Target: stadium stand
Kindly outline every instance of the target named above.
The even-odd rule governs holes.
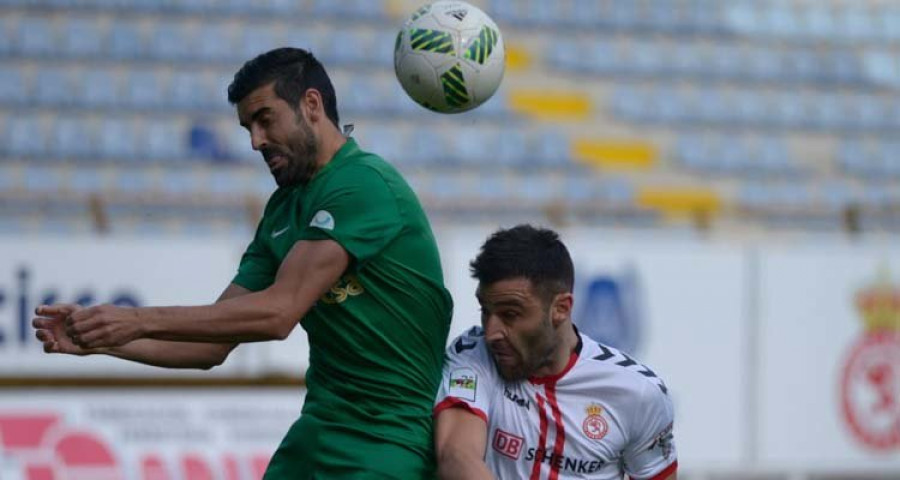
[[[336,83],[342,114],[364,146],[381,153],[407,172],[433,216],[447,222],[518,220],[578,221],[660,227],[699,226],[707,230],[737,224],[765,231],[788,228],[842,228],[847,209],[859,210],[865,229],[896,232],[900,226],[900,145],[890,137],[900,125],[900,66],[895,54],[900,35],[900,8],[887,3],[840,1],[830,2],[677,0],[487,0],[480,3],[503,28],[509,52],[507,78],[497,96],[476,111],[446,118],[426,111],[408,99],[392,75],[394,33],[406,11],[404,3],[390,0],[218,2],[191,0],[0,0],[0,201],[4,206],[3,231],[132,231],[170,233],[246,231],[253,228],[254,212],[272,186],[225,99],[225,87],[241,62],[276,45],[309,46],[328,66]],[[80,211],[105,211],[108,215],[69,215],[75,204]],[[37,197],[41,207],[23,207]],[[110,227],[96,223],[108,216]]]

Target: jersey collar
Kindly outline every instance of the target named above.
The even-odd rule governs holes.
[[[344,163],[350,158],[354,157],[360,150],[355,140],[351,137],[347,137],[346,142],[341,146],[328,163],[317,172],[313,179],[343,163]]]

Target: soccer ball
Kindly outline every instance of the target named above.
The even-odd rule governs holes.
[[[442,113],[457,113],[470,110],[482,104],[495,93],[503,77],[505,62],[505,52],[501,34],[496,24],[481,10],[465,2],[441,0],[421,7],[406,21],[397,36],[394,53],[394,63],[396,76],[406,93],[419,104],[431,110]]]

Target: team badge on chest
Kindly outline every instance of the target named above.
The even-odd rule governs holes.
[[[595,440],[599,440],[605,437],[609,428],[606,419],[602,417],[603,412],[603,408],[599,405],[591,403],[586,409],[587,415],[582,424],[582,429],[585,435],[590,438]]]

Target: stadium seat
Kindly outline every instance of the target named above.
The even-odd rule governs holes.
[[[63,67],[46,67],[38,70],[35,74],[35,85],[34,98],[38,104],[60,106],[65,106],[74,102],[73,92],[74,78],[71,69]]]
[[[205,23],[198,27],[194,40],[195,42],[193,55],[198,59],[202,61],[221,61],[232,58],[235,54],[235,49],[232,43],[232,30],[220,23]]]
[[[117,105],[121,100],[119,85],[119,79],[115,71],[109,68],[93,67],[81,73],[75,80],[78,86],[77,95],[74,96],[74,101],[83,107],[88,109],[107,108]]]
[[[32,98],[30,84],[26,79],[24,69],[18,68],[13,64],[7,62],[6,67],[0,69],[0,104],[18,105],[30,103]]]
[[[176,70],[171,74],[169,82],[169,96],[171,104],[176,108],[183,109],[197,109],[211,105],[209,98],[212,94],[223,95],[218,92],[212,92],[212,88],[208,83],[208,78],[205,77],[202,72],[183,70]]]
[[[142,144],[140,150],[149,160],[162,161],[174,161],[181,160],[187,157],[187,153],[184,126],[172,119],[154,119],[145,121],[140,137]]]
[[[62,54],[68,57],[81,58],[92,58],[98,56],[102,50],[105,33],[103,23],[97,19],[93,19],[78,17],[66,19],[62,26],[60,49]]]
[[[6,126],[7,132],[7,151],[10,156],[15,157],[23,157],[27,158],[43,156],[47,150],[47,133],[45,130],[45,125],[41,118],[35,115],[24,114],[8,118]]]
[[[31,57],[41,57],[50,56],[56,53],[55,31],[49,18],[42,17],[29,16],[19,19],[15,45],[16,51],[21,55]]]
[[[30,192],[43,193],[51,193],[63,190],[64,183],[62,177],[60,168],[51,166],[27,165],[24,170],[23,180],[25,189]]]
[[[234,51],[238,57],[233,60],[243,62],[255,57],[260,54],[279,46],[283,43],[280,37],[271,27],[264,24],[256,24],[248,23],[241,26],[237,47]]]
[[[152,58],[165,61],[178,60],[182,60],[192,55],[193,49],[188,46],[191,45],[187,22],[160,20],[153,24],[150,34],[147,55]]]
[[[136,59],[143,58],[147,53],[140,24],[136,21],[126,20],[117,20],[111,24],[109,35],[106,41],[106,50],[111,57],[118,59]]]
[[[79,167],[71,170],[66,181],[66,188],[71,191],[82,194],[99,193],[103,193],[108,190],[107,180],[108,176],[105,171],[99,169]]]
[[[156,190],[156,180],[152,171],[144,169],[126,168],[117,169],[112,181],[112,187],[116,192],[132,195],[141,195],[150,193]]]
[[[113,161],[121,161],[128,162],[136,160],[136,133],[134,128],[133,121],[125,117],[105,117],[100,123],[98,130],[99,148],[98,152],[101,158]]]
[[[92,124],[87,117],[61,117],[53,121],[51,154],[59,158],[84,159],[91,158],[95,153],[94,147],[96,143]]]
[[[138,68],[127,72],[125,83],[125,90],[123,98],[124,104],[131,108],[144,110],[151,109],[158,109],[164,107],[163,103],[167,100],[164,93],[163,77],[159,70],[151,68]]]

